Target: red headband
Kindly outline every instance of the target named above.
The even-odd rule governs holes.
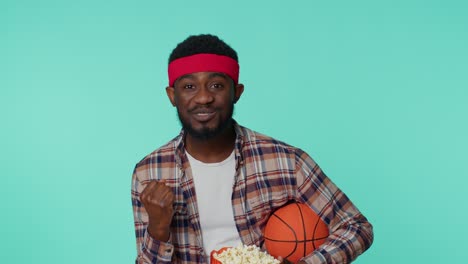
[[[173,61],[169,64],[168,70],[169,82],[169,86],[173,86],[175,81],[180,77],[187,74],[198,72],[218,72],[223,73],[231,77],[236,84],[238,83],[239,71],[239,65],[237,61],[230,57],[221,55],[213,54],[208,54],[203,53],[180,58]]]

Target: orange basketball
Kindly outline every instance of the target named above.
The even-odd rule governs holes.
[[[329,234],[328,227],[312,209],[306,205],[299,203],[291,203],[276,210],[269,218],[264,231],[265,245],[268,253],[276,258],[281,256],[291,262],[295,263],[303,257],[311,253],[322,244],[324,243]]]

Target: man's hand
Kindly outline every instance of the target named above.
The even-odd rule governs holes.
[[[281,261],[281,264],[294,264],[286,259],[283,259],[281,256],[277,258],[279,259],[277,260]],[[307,264],[306,262],[300,261],[295,264]]]
[[[174,212],[173,206],[174,200],[174,195],[170,187],[166,186],[165,181],[150,181],[140,195],[140,199],[149,216],[148,231],[151,236],[156,240],[165,241],[169,240],[170,230],[170,226]]]

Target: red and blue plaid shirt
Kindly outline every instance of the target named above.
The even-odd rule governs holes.
[[[232,204],[235,221],[241,239],[244,244],[262,246],[264,241],[263,230],[271,212],[292,200],[304,203],[310,206],[329,227],[330,235],[326,242],[303,260],[309,263],[349,263],[371,246],[373,239],[372,226],[341,190],[336,187],[307,153],[299,149],[235,124],[236,137],[235,146],[236,171],[232,197]],[[135,263],[207,263],[206,255],[204,251],[194,183],[188,160],[185,154],[184,140],[184,130],[176,138],[147,156],[136,165],[132,180],[132,198],[138,257]],[[169,241],[156,241],[147,233],[148,216],[140,200],[140,194],[148,181],[165,179],[167,184],[172,188],[175,195],[175,213],[171,225],[171,237]]]

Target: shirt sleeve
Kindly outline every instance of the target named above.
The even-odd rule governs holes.
[[[356,207],[340,189],[325,175],[317,164],[303,151],[299,151],[297,155],[296,171],[298,191],[297,195],[298,200],[308,204],[321,218],[329,226],[329,237],[321,246],[312,253],[301,260],[307,263],[325,263],[329,264],[334,263],[349,263],[354,260],[361,254],[370,247],[373,241],[373,230],[372,226]]]
[[[149,234],[147,230],[148,222],[148,216],[140,200],[140,194],[144,187],[142,185],[138,177],[135,169],[132,179],[132,191],[131,191],[134,221],[137,249],[137,253],[136,264],[145,264],[156,263],[160,264],[165,263],[170,263],[173,255],[174,247],[170,242],[171,238],[166,242],[153,239]]]

